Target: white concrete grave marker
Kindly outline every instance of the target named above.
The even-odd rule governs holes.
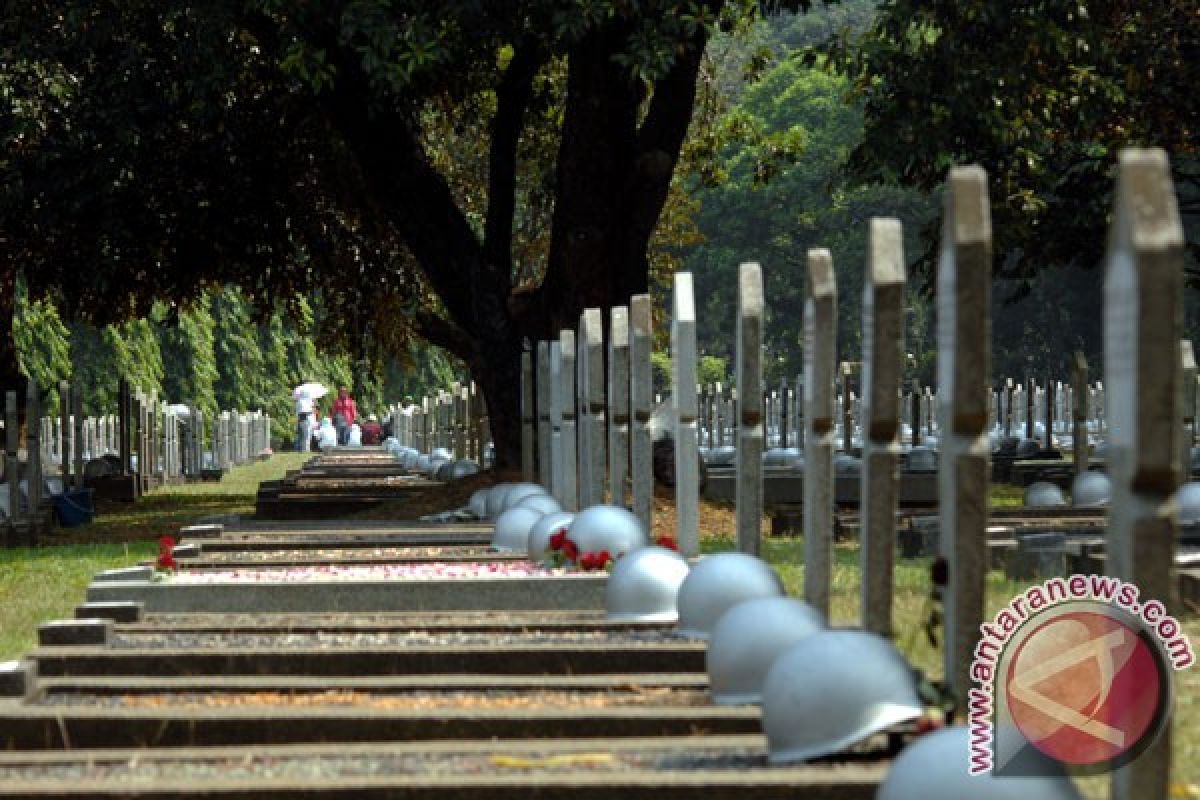
[[[564,491],[564,477],[566,468],[563,457],[563,410],[564,404],[562,376],[561,341],[550,341],[550,404],[549,408],[550,420],[550,482],[542,485],[550,490],[552,495],[565,507],[567,501]]]
[[[552,431],[550,410],[553,387],[553,379],[551,374],[550,341],[538,341],[537,346],[536,396],[538,425],[537,429],[538,481],[544,487],[553,486],[552,445]]]
[[[1109,573],[1138,586],[1145,601],[1154,598],[1173,608],[1175,595],[1174,554],[1178,523],[1174,493],[1182,479],[1179,449],[1182,390],[1179,351],[1183,317],[1184,236],[1165,152],[1130,149],[1120,153],[1113,216],[1110,225],[1105,271],[1105,409],[1109,431],[1107,466],[1113,484],[1107,535]],[[1169,793],[1171,736],[1167,729],[1145,752],[1113,774],[1112,788],[1114,800],[1163,800]]]
[[[699,554],[698,514],[699,488],[697,437],[696,356],[696,322],[692,274],[685,272],[675,273],[673,297],[673,315],[671,325],[671,349],[673,373],[672,403],[675,414],[675,467],[677,518],[677,541],[683,556],[694,557]]]
[[[895,517],[899,492],[899,401],[904,363],[904,298],[906,278],[902,228],[899,220],[877,218],[870,221],[868,251],[863,297],[862,370],[864,406],[863,428],[864,448],[861,479],[861,591],[863,627],[887,637],[892,633],[892,590],[896,540]]]
[[[604,345],[603,328],[603,318],[600,308],[589,308],[584,311],[581,320],[580,358],[583,359],[581,373],[584,382],[580,389],[583,439],[587,442],[586,450],[580,454],[587,459],[586,479],[580,484],[580,506],[584,508],[605,502],[605,479],[607,472],[607,461]]]
[[[631,335],[630,350],[630,397],[633,426],[631,441],[631,471],[633,502],[633,511],[648,532],[652,529],[653,487],[651,434],[648,426],[652,409],[652,374],[651,370],[652,322],[652,299],[647,293],[631,297],[630,310]]]
[[[833,456],[835,445],[834,407],[835,403],[837,306],[836,279],[829,250],[815,249],[807,253],[808,282],[804,316],[804,366],[805,462],[803,515],[805,560],[804,592],[806,601],[828,619],[832,573],[832,537],[834,493]]]
[[[561,492],[560,501],[567,512],[580,510],[579,477],[579,464],[577,442],[576,373],[576,346],[574,330],[564,329],[560,332],[559,345],[561,364],[558,387],[562,418],[561,431]]]
[[[758,556],[760,549],[760,533],[763,508],[763,473],[762,454],[764,445],[762,364],[764,336],[764,296],[761,267],[756,263],[742,263],[739,268],[739,274],[736,340],[736,361],[737,383],[743,394],[738,415],[736,486],[735,490],[737,543],[739,551]]]
[[[626,485],[629,468],[630,418],[630,335],[628,306],[613,307],[610,313],[610,329],[608,367],[609,406],[611,415],[609,429],[610,487],[612,504],[624,507],[626,503]]]
[[[1074,355],[1073,370],[1073,426],[1072,430],[1074,466],[1076,475],[1087,471],[1090,454],[1087,425],[1088,417],[1088,393],[1087,389],[1088,365],[1086,358],[1082,352],[1076,351]]]
[[[987,509],[990,447],[986,431],[991,350],[990,301],[992,275],[992,235],[986,173],[978,166],[951,169],[946,193],[938,274],[938,393],[940,410],[939,519],[942,557],[947,561],[949,581],[945,591],[945,674],[950,690],[963,702],[970,685],[970,665],[983,619],[988,558],[987,545]]]

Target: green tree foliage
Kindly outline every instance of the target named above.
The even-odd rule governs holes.
[[[683,265],[695,273],[701,325],[701,351],[733,359],[738,264],[757,260],[763,267],[767,298],[766,375],[771,384],[802,371],[802,329],[807,250],[818,247],[831,250],[838,279],[840,358],[856,361],[860,348],[862,278],[868,221],[872,216],[896,216],[905,224],[910,255],[915,248],[915,233],[933,213],[932,202],[920,192],[878,185],[848,186],[839,178],[849,155],[864,135],[861,109],[844,101],[849,82],[835,71],[805,66],[798,58],[784,57],[743,90],[720,124],[754,133],[737,137],[720,149],[713,170],[723,173],[715,185],[697,187],[701,208],[695,219],[705,241],[685,256]],[[805,16],[804,34],[797,34],[789,16],[773,23],[795,40],[810,41],[826,29],[817,13]],[[913,309],[909,333],[919,351],[927,334],[922,324],[927,318]]]
[[[69,378],[72,370],[70,331],[61,319],[53,304],[44,300],[30,301],[22,281],[17,283],[13,327],[14,341],[22,371],[40,388],[44,413],[55,414],[59,411],[58,381]]]
[[[871,30],[861,39],[846,39],[835,50],[853,77],[853,93],[866,110],[866,132],[850,160],[851,171],[858,179],[934,190],[954,163],[978,163],[988,169],[999,277],[1008,279],[1017,294],[1028,290],[1043,268],[1073,266],[1092,268],[1102,260],[1116,152],[1127,145],[1156,145],[1168,149],[1189,235],[1191,278],[1196,279],[1200,206],[1200,100],[1195,90],[1200,78],[1200,30],[1196,0],[1065,2],[1038,0],[884,0]],[[930,249],[926,270],[934,263]]]
[[[215,335],[216,326],[207,303],[199,303],[194,306],[177,310],[173,317],[161,309],[156,315],[160,350],[164,367],[163,388],[164,398],[173,403],[184,403],[195,406],[210,419],[218,411],[216,395],[214,389],[219,373],[216,360]]]
[[[211,286],[232,281],[264,308],[319,283],[336,287],[324,301],[334,325],[321,335],[347,341],[352,349],[390,337],[396,327],[415,331],[465,361],[488,395],[501,465],[519,455],[519,356],[524,338],[546,337],[589,306],[612,306],[647,288],[648,251],[690,120],[700,62],[711,31],[757,9],[753,0],[524,0],[518,2],[355,0],[306,5],[270,0],[157,0],[35,0],[10,7],[0,22],[6,64],[0,94],[17,113],[0,127],[0,138],[14,157],[0,163],[0,223],[13,236],[0,251],[0,281],[25,268],[41,290],[58,292],[69,315],[102,318],[144,313],[157,298],[195,296]],[[552,188],[544,276],[537,285],[521,286],[515,256],[523,156],[531,151],[555,154],[531,178]],[[466,192],[443,152],[457,144],[470,147],[487,178]],[[358,315],[365,297],[405,310],[401,315]],[[11,372],[0,350],[0,373]]]
[[[71,323],[70,346],[73,366],[70,378],[73,385],[81,388],[85,415],[99,415],[113,413],[117,407],[118,383],[121,377],[126,378],[133,390],[165,399],[162,392],[164,369],[157,333],[150,319],[138,319],[117,325],[108,325],[98,329],[79,323]]]

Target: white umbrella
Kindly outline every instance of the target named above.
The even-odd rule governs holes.
[[[297,399],[303,395],[315,400],[324,397],[329,391],[325,386],[317,382],[308,382],[295,387],[293,391],[293,398]]]

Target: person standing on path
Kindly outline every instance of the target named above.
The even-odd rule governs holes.
[[[297,452],[309,452],[314,420],[314,402],[311,396],[306,392],[302,392],[295,397],[295,410],[297,418],[295,448]]]
[[[338,388],[338,396],[334,402],[331,410],[334,426],[337,432],[337,443],[343,446],[348,444],[350,428],[357,418],[357,412],[355,403],[347,387],[343,386]]]

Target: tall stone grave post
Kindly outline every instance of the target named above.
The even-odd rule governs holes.
[[[911,445],[915,447],[919,446],[921,442],[922,404],[922,393],[918,379],[913,379],[911,388],[910,409]]]
[[[738,266],[738,305],[736,366],[738,386],[742,393],[742,401],[738,405],[738,463],[734,493],[737,509],[738,548],[740,552],[759,555],[762,524],[762,451],[766,434],[763,430],[763,387],[762,372],[763,318],[767,311],[762,288],[762,267],[753,262]]]
[[[550,482],[544,485],[565,509],[567,501],[565,493],[565,466],[563,456],[563,432],[562,428],[564,400],[563,396],[561,340],[550,341],[550,378],[551,384],[549,414],[550,418]]]
[[[72,427],[73,455],[73,467],[72,484],[75,489],[82,489],[84,480],[83,469],[84,463],[83,440],[83,412],[82,391],[77,387],[71,394],[73,414]]]
[[[790,421],[789,417],[790,409],[789,396],[789,391],[786,380],[781,380],[781,384],[779,388],[776,392],[779,404],[778,429],[778,446],[785,449],[789,446],[790,432]]]
[[[1054,381],[1047,375],[1043,399],[1045,450],[1051,452],[1054,448],[1054,439],[1053,435],[1055,420],[1055,404],[1056,398]]]
[[[559,379],[559,385],[562,419],[562,469],[561,473],[562,495],[559,499],[566,511],[576,511],[580,509],[579,472],[579,460],[577,443],[576,345],[574,330],[564,329],[560,331],[559,344],[561,355],[561,367]]]
[[[1004,433],[1005,437],[1011,436],[1014,422],[1013,406],[1014,396],[1014,386],[1011,378],[1005,379],[1004,398]]]
[[[852,368],[849,362],[840,363],[842,410],[842,425],[843,441],[842,448],[845,453],[850,454],[853,449],[853,432],[854,428],[853,417],[853,394],[850,389]]]
[[[949,579],[944,594],[945,620],[944,672],[948,686],[962,704],[970,685],[970,664],[983,620],[988,559],[986,530],[990,448],[986,430],[991,349],[990,298],[992,271],[992,234],[986,172],[981,167],[973,166],[951,169],[945,199],[937,292],[938,393],[940,410],[939,509],[940,549],[948,568]]]
[[[1179,449],[1182,390],[1179,351],[1183,314],[1184,235],[1164,151],[1128,149],[1120,154],[1113,216],[1110,225],[1105,271],[1105,373],[1109,432],[1108,471],[1113,483],[1107,534],[1110,574],[1136,585],[1145,599],[1156,599],[1173,608],[1175,596],[1174,553],[1178,527],[1177,508],[1173,496],[1181,480]],[[1113,800],[1162,800],[1169,796],[1171,735],[1169,728],[1141,755],[1113,773]]]
[[[796,377],[795,394],[796,418],[795,428],[797,436],[797,446],[804,454],[806,446],[807,413],[805,395],[805,379],[803,371]]]
[[[521,362],[522,381],[521,389],[522,453],[522,481],[530,483],[535,482],[535,420],[536,416],[532,354],[527,349],[522,351]],[[480,451],[475,454],[478,460],[482,465],[482,443],[479,442]]]
[[[132,412],[130,388],[126,379],[122,377],[118,382],[118,440],[119,458],[121,462],[121,471],[123,476],[129,476],[132,471],[132,421],[131,416]],[[62,449],[60,444],[60,455]]]
[[[652,320],[652,302],[649,294],[640,294],[632,297],[630,303],[630,400],[632,416],[632,427],[630,461],[633,507],[633,511],[648,532],[652,529],[653,487],[651,434],[648,425],[651,416],[653,391],[651,366]]]
[[[1190,474],[1191,452],[1194,440],[1197,365],[1191,339],[1181,339],[1180,344],[1181,382],[1181,402],[1180,458],[1180,462],[1182,473],[1185,479]]]
[[[20,516],[21,502],[20,490],[19,431],[18,401],[17,392],[10,390],[5,392],[5,480],[7,484],[9,496],[9,528],[8,545],[13,546],[17,544],[16,523]]]
[[[538,483],[547,488],[553,486],[551,449],[552,443],[552,433],[550,412],[553,383],[551,372],[550,349],[550,341],[538,341],[536,355],[537,353],[536,391],[538,423],[537,432],[537,469]]]
[[[39,515],[38,510],[41,504],[44,481],[42,465],[42,444],[39,437],[40,429],[38,422],[41,413],[39,388],[33,379],[29,379],[26,388],[26,406],[27,498],[29,509],[29,520],[26,538],[28,546],[36,546],[39,532]]]
[[[737,542],[739,551],[758,556],[760,549],[760,534],[763,509],[763,449],[764,445],[762,360],[763,356],[765,303],[761,267],[756,263],[742,263],[739,268],[738,300],[736,338],[736,365],[737,383],[742,392],[742,402],[739,408],[736,481],[735,493]]]
[[[609,482],[612,505],[626,507],[626,485],[629,467],[630,417],[630,375],[629,364],[630,350],[629,311],[627,306],[618,306],[611,309],[608,366],[608,392],[610,413],[609,436]]]
[[[585,380],[581,393],[584,403],[579,410],[585,415],[583,437],[587,442],[586,457],[588,461],[586,484],[580,485],[580,503],[583,508],[605,502],[605,480],[607,473],[607,441],[605,391],[605,351],[603,317],[601,310],[596,307],[584,310],[581,327],[581,353],[586,353],[586,359],[581,372]]]
[[[1035,406],[1037,390],[1035,382],[1032,376],[1028,376],[1026,384],[1028,388],[1024,398],[1025,402],[1024,409],[1025,439],[1035,439],[1035,430],[1036,410]]]
[[[699,556],[698,510],[699,502],[699,486],[697,432],[696,361],[697,357],[695,308],[692,273],[678,271],[675,275],[673,295],[673,317],[671,323],[671,346],[673,381],[672,403],[675,416],[675,465],[677,524],[676,538],[681,551],[687,557]]]
[[[867,265],[863,294],[862,373],[864,448],[861,478],[861,584],[862,622],[865,629],[889,637],[892,632],[893,569],[896,543],[895,519],[899,490],[899,448],[900,394],[904,360],[904,296],[906,279],[902,229],[899,220],[877,218],[870,221]]]
[[[828,618],[832,575],[832,538],[834,491],[833,455],[835,447],[834,404],[836,372],[837,291],[831,253],[824,249],[812,249],[807,254],[808,281],[804,315],[804,361],[805,459],[803,520],[805,557],[804,593],[806,601]]]
[[[576,330],[574,399],[576,415],[577,437],[577,474],[579,498],[579,508],[583,509],[588,505],[587,500],[590,482],[591,461],[588,455],[590,443],[586,395],[588,351],[584,331],[584,314],[581,312]]]
[[[61,436],[59,448],[60,462],[60,471],[64,489],[73,487],[72,474],[74,444],[72,434],[71,416],[72,412],[71,393],[71,386],[68,381],[63,380],[58,383],[59,397],[59,406],[61,422],[60,429]]]
[[[1090,454],[1087,423],[1088,419],[1088,365],[1085,355],[1080,351],[1075,351],[1073,361],[1072,389],[1073,399],[1073,426],[1072,430],[1074,466],[1076,475],[1087,471]]]

